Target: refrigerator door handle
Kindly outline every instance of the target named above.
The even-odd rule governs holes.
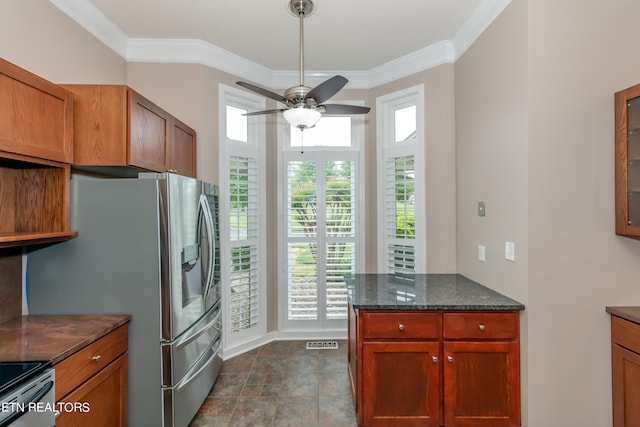
[[[218,352],[221,345],[221,338],[217,338],[219,339],[210,347],[211,354],[201,365],[193,374],[189,375],[181,380],[175,387],[175,391],[179,392],[186,387],[191,383],[197,379],[208,367],[212,360],[218,357]],[[206,352],[209,353],[209,350]]]
[[[214,261],[215,254],[214,239],[215,237],[213,229],[213,221],[211,215],[211,210],[205,195],[201,195],[199,201],[201,213],[206,225],[207,233],[207,238],[209,247],[208,252],[207,269],[206,282],[204,286],[204,290],[203,297],[205,302],[212,286],[214,271]]]
[[[178,340],[175,343],[176,348],[180,348],[186,345],[199,337],[213,327],[219,320],[223,312],[218,308],[218,312],[212,319],[199,329],[188,336]]]

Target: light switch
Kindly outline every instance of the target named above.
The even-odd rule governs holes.
[[[505,259],[510,261],[514,261],[515,259],[515,246],[513,242],[506,241],[505,244]]]
[[[478,261],[482,262],[486,262],[485,251],[485,246],[483,245],[478,245],[477,249],[477,253]]]
[[[485,215],[485,202],[483,201],[479,201],[478,204],[477,209],[479,218],[480,217],[484,217]]]

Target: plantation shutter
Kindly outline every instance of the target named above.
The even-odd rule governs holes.
[[[341,174],[333,173],[332,162],[327,162],[326,171],[326,228],[327,241],[326,250],[326,319],[344,319],[346,314],[348,297],[343,275],[355,273],[356,257],[356,203],[357,199],[355,187],[356,179],[354,162],[341,162]]]
[[[288,240],[287,244],[288,262],[288,318],[298,320],[312,320],[317,319],[318,310],[317,301],[317,289],[318,285],[317,268],[318,261],[317,228],[318,223],[317,219],[317,172],[316,161],[292,161],[287,164],[288,189],[287,194],[288,206],[287,217]]]
[[[414,192],[415,184],[414,179],[415,175],[414,158],[413,154],[399,157],[391,157],[387,159],[385,167],[384,204],[384,215],[386,239],[386,246],[387,272],[392,273],[415,273],[415,231]]]
[[[229,163],[229,201],[230,273],[230,317],[230,329],[232,333],[251,328],[257,325],[260,319],[260,273],[258,261],[259,257],[258,226],[258,173],[257,162],[255,158],[238,156],[230,156]]]
[[[356,257],[356,177],[354,161],[319,160],[287,161],[287,282],[287,320],[334,320],[345,319],[347,315],[347,293],[343,275],[355,273]]]

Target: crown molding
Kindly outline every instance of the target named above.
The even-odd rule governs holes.
[[[129,62],[182,63],[195,63],[204,65],[271,88],[286,88],[298,82],[298,71],[275,71],[209,43],[198,39],[152,39],[130,38],[125,34],[98,9],[90,1],[64,0],[48,0],[54,5],[106,45]],[[483,0],[458,31],[453,40],[445,40],[365,71],[306,71],[305,76],[305,84],[313,86],[337,74],[345,76],[349,81],[348,89],[369,89],[443,64],[455,62],[511,2],[511,0]]]
[[[455,61],[455,53],[453,49],[453,42],[445,40],[391,61],[374,68],[368,71],[370,87],[376,87],[422,71],[427,70],[446,63],[451,63]]]
[[[273,71],[268,68],[209,43],[198,39],[129,39],[126,59],[130,62],[184,63],[196,63],[220,70],[262,85],[271,86],[273,78]]]

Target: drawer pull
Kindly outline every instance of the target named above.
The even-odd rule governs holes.
[[[93,360],[96,362],[99,362],[101,359],[101,355],[95,355],[97,356],[93,356],[92,359]]]
[[[454,359],[453,356],[447,356],[447,360],[449,363],[453,363]]]
[[[481,324],[479,326],[479,330],[481,331],[485,331],[486,328],[485,325]]]
[[[438,361],[438,357],[436,356],[432,356],[432,359],[433,363],[437,363]]]
[[[403,331],[405,328],[406,327],[402,324],[399,324],[399,330]]]

